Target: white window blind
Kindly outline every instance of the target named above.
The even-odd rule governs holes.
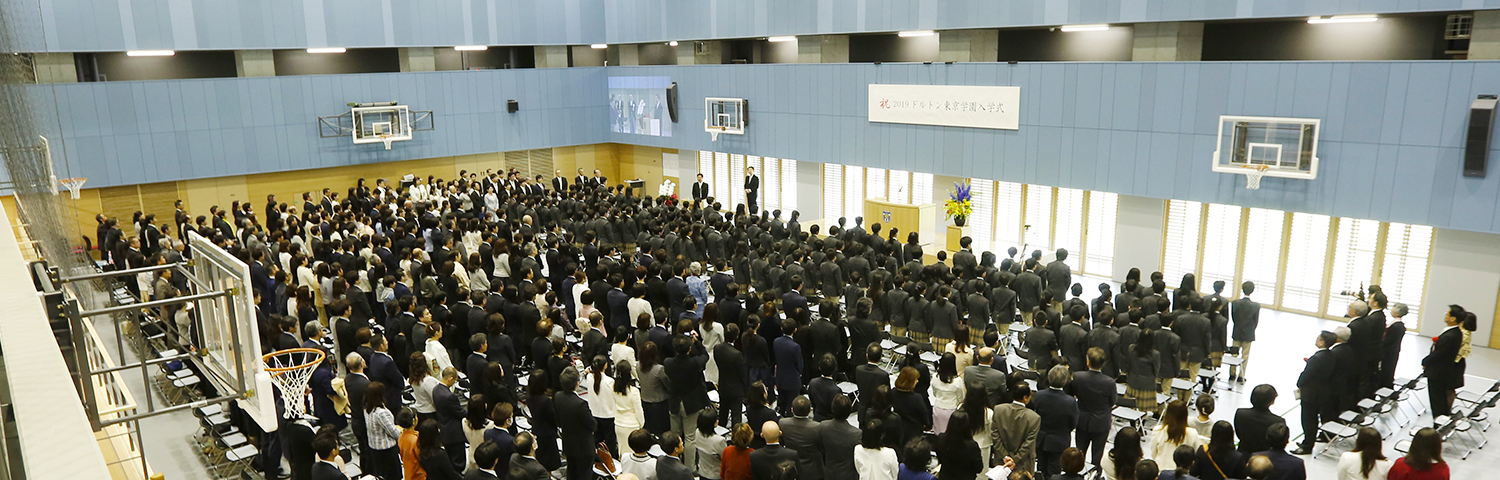
[[[1176,288],[1180,283],[1181,278],[1188,273],[1195,273],[1200,244],[1199,237],[1202,225],[1202,204],[1198,202],[1178,200],[1169,200],[1167,207],[1167,217],[1166,240],[1163,250],[1163,280],[1169,288]]]
[[[973,212],[969,220],[971,227],[971,247],[977,254],[990,249],[993,240],[995,203],[994,202],[994,182],[990,180],[974,179],[970,181]]]
[[[1373,220],[1339,218],[1332,269],[1328,287],[1329,298],[1325,313],[1334,316],[1341,316],[1347,313],[1347,307],[1356,297],[1338,293],[1344,291],[1354,292],[1366,288],[1372,280],[1374,274],[1376,245],[1377,245],[1380,222]]]
[[[850,166],[845,166],[843,187],[844,191],[844,201],[842,212],[838,216],[828,218],[832,221],[829,225],[836,225],[837,217],[842,217],[846,219],[845,226],[852,226],[854,217],[859,216],[858,212],[862,211],[864,182],[864,167]]]
[[[835,220],[840,214],[842,207],[843,181],[842,183],[843,171],[842,165],[834,164],[823,164],[823,184],[822,215],[825,220]]]
[[[913,196],[913,204],[920,205],[928,204],[933,202],[934,185],[933,184],[933,175],[929,173],[914,172],[912,184]]]
[[[1287,258],[1284,292],[1281,304],[1283,308],[1311,312],[1317,312],[1324,282],[1323,275],[1327,263],[1326,254],[1331,217],[1323,215],[1300,213],[1293,213],[1291,222],[1290,241]]]
[[[734,204],[743,203],[747,200],[744,193],[742,184],[739,188],[734,188],[733,183],[742,183],[746,173],[746,159],[744,155],[736,154],[730,154],[730,165],[728,171],[721,175],[721,179],[715,187],[715,199],[730,199]]]
[[[710,181],[712,194],[715,198],[729,198],[722,193],[727,193],[727,189],[732,179],[737,177],[730,174],[731,166],[730,154],[719,152],[715,152],[714,170],[715,174]]]
[[[1083,201],[1084,191],[1076,189],[1064,188],[1057,188],[1055,216],[1054,222],[1055,226],[1053,249],[1066,249],[1069,253],[1064,262],[1075,272],[1081,271],[1083,225],[1084,221]]]
[[[886,170],[878,168],[866,168],[866,187],[865,194],[866,198],[878,198],[883,199],[887,198],[886,185]],[[867,227],[870,223],[870,219],[866,219],[865,224]],[[861,213],[863,209],[861,206]]]
[[[1408,328],[1415,328],[1419,323],[1419,314],[1425,290],[1425,277],[1427,273],[1433,233],[1433,227],[1396,223],[1389,223],[1385,244],[1384,254],[1379,283],[1387,296],[1388,306],[1399,302],[1409,306],[1409,314],[1403,319]],[[1389,310],[1385,315],[1390,316]]]
[[[1286,214],[1282,211],[1257,208],[1250,208],[1245,235],[1245,252],[1241,277],[1243,281],[1253,282],[1256,286],[1253,298],[1262,304],[1273,305],[1277,303],[1278,270],[1281,263],[1281,248]],[[1236,285],[1232,287],[1238,296],[1240,286]]]
[[[1083,270],[1092,274],[1105,277],[1112,277],[1112,259],[1115,248],[1115,234],[1118,206],[1118,194],[1094,191],[1089,193],[1089,203],[1087,215],[1088,229],[1086,233],[1085,258]]]
[[[757,199],[763,209],[772,210],[781,209],[781,197],[779,161],[773,158],[763,158],[762,163],[762,168],[757,168],[756,172],[761,178],[760,198]],[[743,195],[743,182],[744,176],[740,175],[740,184],[736,186]]]
[[[1052,203],[1052,188],[1034,185],[1026,185],[1026,201],[1025,224],[1027,228],[1024,232],[1025,249],[1017,257],[1029,257],[1030,252],[1034,250],[1049,251],[1051,244],[1050,234]]]
[[[779,185],[780,199],[780,208],[784,211],[792,211],[798,209],[797,185],[797,160],[781,159],[780,186]]]
[[[995,202],[996,219],[994,240],[990,250],[996,253],[998,259],[1006,258],[1008,249],[1012,247],[1019,247],[1022,242],[1022,232],[1021,227],[1023,220],[1022,208],[1023,200],[1023,184],[1007,182],[995,182],[996,191]]]
[[[910,172],[899,170],[889,170],[890,179],[889,186],[890,196],[889,201],[896,203],[910,203],[911,194],[910,179]]]
[[[1234,284],[1241,237],[1240,230],[1243,213],[1243,207],[1215,204],[1208,204],[1207,221],[1205,225],[1201,275],[1198,279],[1198,290],[1206,294],[1212,292],[1213,281],[1226,281],[1226,294],[1232,297],[1234,289],[1230,287]]]
[[[710,151],[699,151],[698,164],[698,171],[695,173],[704,175],[704,181],[710,182],[714,181],[714,161],[715,153]],[[678,187],[679,198],[691,198],[691,189],[694,182],[696,182],[696,175],[687,175],[680,179]]]

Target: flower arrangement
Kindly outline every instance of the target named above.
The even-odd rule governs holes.
[[[961,182],[955,182],[954,187],[949,193],[949,198],[944,205],[944,211],[947,218],[955,218],[955,225],[962,226],[966,223],[967,217],[973,213],[973,205],[970,181],[967,179]]]

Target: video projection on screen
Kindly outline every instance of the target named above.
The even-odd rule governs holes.
[[[613,132],[621,133],[668,137],[672,136],[672,123],[669,118],[667,99],[667,88],[672,84],[671,77],[630,76],[632,77],[608,77],[608,91],[611,113],[611,128]]]

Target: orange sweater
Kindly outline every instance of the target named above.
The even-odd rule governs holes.
[[[409,430],[404,430],[398,440],[401,461],[403,466],[405,480],[426,480],[427,476],[425,471],[421,466],[419,462],[419,452],[417,444],[418,436],[417,431]]]

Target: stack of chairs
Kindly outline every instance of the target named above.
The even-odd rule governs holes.
[[[251,461],[258,456],[259,450],[246,436],[231,424],[227,411],[219,403],[200,407],[194,410],[194,414],[200,421],[200,430],[195,439],[200,457],[204,462],[213,478],[222,479],[241,478],[244,473],[252,471]]]

